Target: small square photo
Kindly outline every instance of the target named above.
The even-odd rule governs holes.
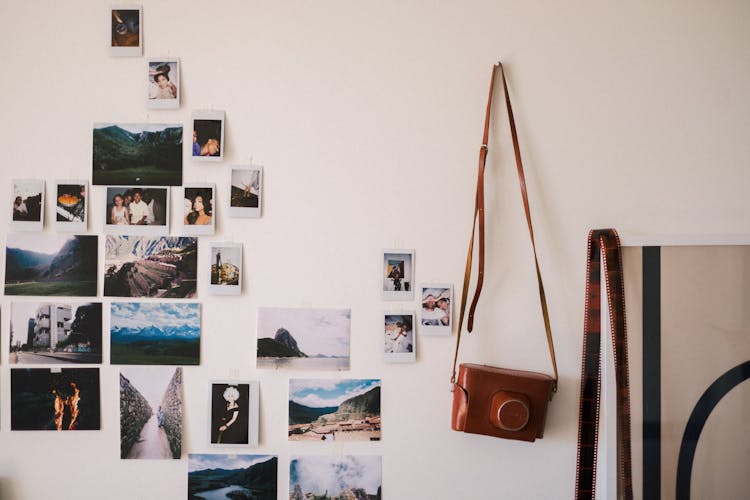
[[[110,53],[112,56],[137,57],[142,55],[142,39],[141,35],[142,13],[142,7],[139,5],[113,5],[110,9]]]
[[[241,167],[237,166],[231,168],[230,175],[230,202],[229,215],[232,217],[244,217],[255,218],[260,217],[261,213],[262,170],[262,166],[255,166]]]
[[[422,285],[421,290],[421,299],[422,305],[420,319],[420,333],[430,335],[451,335],[452,329],[452,284],[440,284],[434,283]]]
[[[34,179],[32,180],[13,180],[11,190],[13,203],[11,215],[11,227],[15,230],[42,230],[43,226],[44,212],[44,201],[45,183],[43,179]]]
[[[193,124],[192,141],[192,154],[193,160],[200,161],[220,161],[223,159],[224,141],[224,111],[206,110],[197,110],[192,113]]]
[[[148,62],[147,101],[148,107],[152,109],[175,109],[179,108],[180,102],[180,68],[179,59],[173,58],[151,58]]]
[[[242,286],[242,243],[220,242],[212,242],[210,245],[210,274],[211,276],[209,290],[212,294],[223,295],[240,295]]]
[[[183,190],[183,234],[192,236],[195,235],[210,235],[215,233],[215,210],[217,206],[215,198],[215,184],[186,184]]]
[[[77,180],[69,181],[58,181],[56,187],[56,213],[55,228],[59,231],[86,232],[87,228],[87,210],[88,188],[87,181],[83,180]]]
[[[385,312],[384,317],[384,360],[390,362],[415,362],[416,343],[415,338],[415,317],[414,313],[393,312]]]
[[[382,283],[382,298],[385,300],[411,300],[414,296],[413,286],[414,272],[413,264],[414,260],[414,250],[386,250],[383,252]]]

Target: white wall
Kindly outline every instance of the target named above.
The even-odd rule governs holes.
[[[593,2],[266,1],[180,2],[174,0],[144,1],[145,52],[142,58],[109,58],[107,6],[83,2],[0,2],[0,110],[3,177],[45,177],[49,190],[55,178],[90,177],[92,122],[188,122],[191,108],[226,109],[226,161],[217,165],[185,163],[184,180],[226,183],[228,164],[252,161],[265,165],[265,210],[261,220],[228,219],[220,210],[216,236],[200,239],[204,258],[211,239],[241,241],[245,244],[246,285],[243,297],[218,300],[205,294],[206,273],[199,275],[204,329],[201,366],[185,368],[186,427],[185,452],[207,452],[207,381],[235,377],[261,380],[261,452],[280,455],[279,498],[286,497],[289,457],[296,454],[383,454],[383,492],[389,499],[510,498],[564,498],[573,494],[586,230],[611,225],[628,237],[750,233],[750,140],[750,42],[747,29],[750,5],[740,1]],[[459,289],[472,209],[476,161],[490,69],[499,58],[507,63],[560,367],[560,391],[551,406],[544,439],[532,444],[454,433],[448,428],[451,398],[449,380],[454,338],[419,338],[417,364],[394,367],[381,362],[381,313],[387,306],[379,297],[380,250],[385,247],[415,248],[416,281],[450,281]],[[256,307],[261,306],[352,307],[352,370],[340,377],[383,377],[383,442],[325,446],[286,442],[287,373],[254,370]],[[102,365],[102,431],[73,433],[10,432],[9,367],[4,353],[0,370],[0,495],[3,499],[70,498],[185,498],[187,460],[158,462],[120,461],[117,368]],[[506,130],[494,129],[488,170],[489,265],[476,336],[465,340],[463,360],[549,371],[528,245]],[[147,111],[144,101],[145,56],[181,57],[183,104],[177,111]],[[101,233],[104,187],[94,188],[90,232]],[[2,298],[2,352],[7,353],[10,298]],[[498,114],[493,124],[504,128],[504,115]],[[226,193],[221,191],[220,208],[228,206]]]

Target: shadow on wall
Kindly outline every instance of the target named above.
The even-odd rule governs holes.
[[[7,500],[11,500],[18,499],[21,497],[15,493],[14,482],[12,478],[8,478],[0,477],[0,499]]]

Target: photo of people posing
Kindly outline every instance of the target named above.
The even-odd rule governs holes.
[[[168,234],[169,199],[167,187],[131,187],[121,186],[119,187],[107,187],[107,198],[105,232],[117,234]]]
[[[176,59],[159,58],[161,59],[150,59],[148,63],[148,107],[154,109],[175,109],[179,107],[179,61]]]
[[[452,327],[452,285],[444,284],[431,284],[422,286],[422,304],[420,324],[422,333],[427,334],[446,335],[450,335]]]
[[[184,187],[183,192],[183,233],[187,235],[202,235],[213,234],[215,229],[215,222],[214,211],[215,203],[214,199],[215,187],[213,184],[189,184]]]
[[[44,206],[44,191],[45,185],[44,180],[12,180],[12,199],[13,203],[11,215],[11,225],[14,229],[41,230],[43,226]]]
[[[383,263],[382,286],[381,293],[383,300],[406,300],[413,299],[414,293],[412,284],[414,275],[413,267],[414,253],[412,250],[385,250],[383,253]]]
[[[193,160],[215,161],[219,161],[223,159],[224,119],[224,111],[201,110],[193,112],[192,153]]]

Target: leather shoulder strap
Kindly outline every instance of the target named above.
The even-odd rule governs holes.
[[[614,229],[591,230],[588,239],[587,262],[587,276],[582,361],[582,365],[577,456],[576,499],[594,499],[595,492],[600,393],[601,389],[600,371],[601,349],[601,282],[600,269],[603,260],[615,366],[615,375],[617,390],[617,417],[618,497],[628,499],[633,499],[631,464],[630,405],[623,277],[619,238]]]
[[[498,69],[501,77],[511,134],[524,209],[533,251],[540,298],[541,310],[544,322],[549,351],[554,373],[554,381],[553,392],[557,391],[558,372],[545,293],[539,266],[526,186],[525,177],[512,107],[502,63],[498,63],[493,67],[486,110],[482,144],[480,148],[474,214],[463,284],[457,338],[453,366],[452,382],[455,382],[458,353],[471,273],[475,235],[475,231],[478,225],[479,252],[478,273],[475,293],[470,307],[467,324],[467,329],[470,333],[473,329],[474,315],[483,284],[485,252],[484,209],[484,178],[486,159],[488,151],[488,142],[492,100],[494,89],[495,75]]]

